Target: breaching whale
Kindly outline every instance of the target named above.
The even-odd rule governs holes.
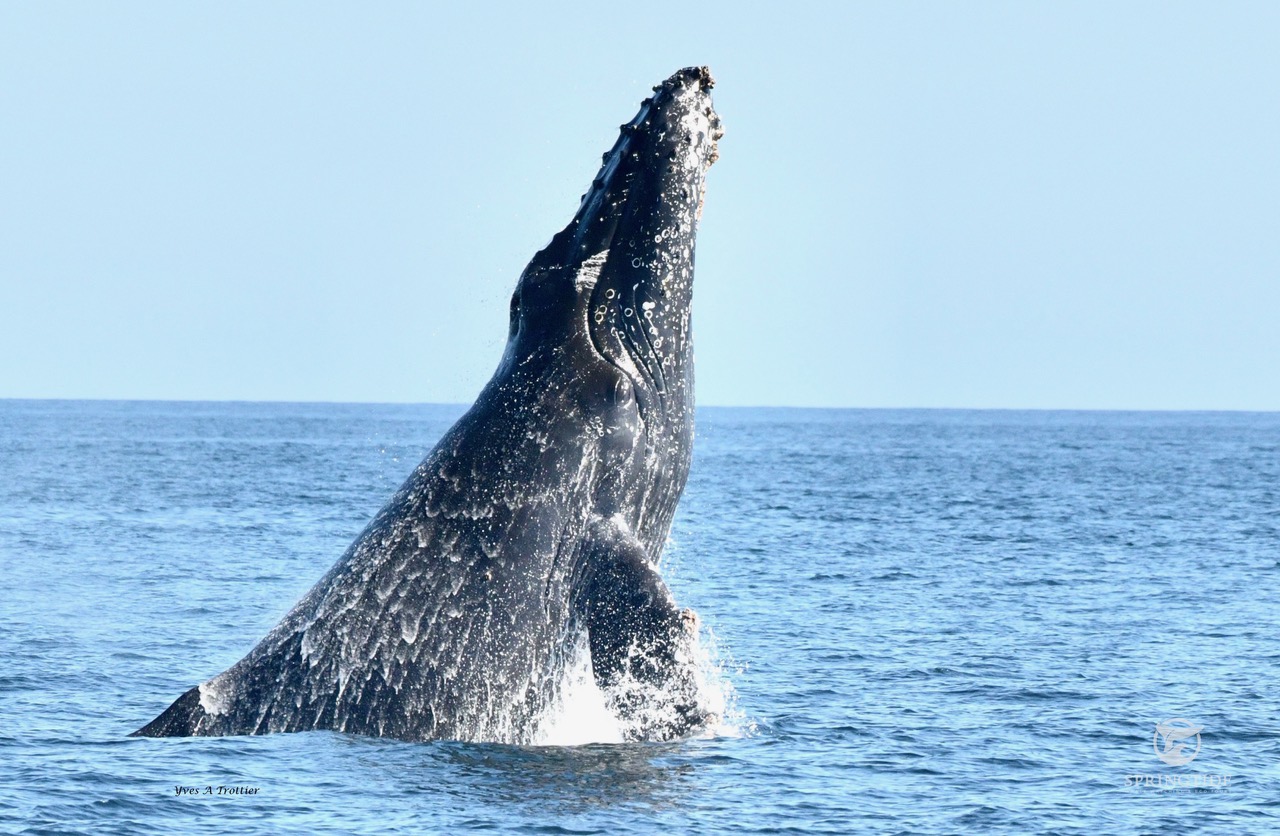
[[[656,567],[690,468],[694,401],[690,315],[696,230],[702,208],[705,177],[723,133],[710,99],[711,75],[704,67],[683,69],[661,83],[622,130],[570,223],[526,266],[511,299],[508,343],[492,380],[337,562],[262,641],[230,669],[189,690],[134,736],[238,735],[325,729],[410,740],[445,739],[532,743],[576,647],[589,649],[591,670],[629,740],[661,740],[687,734],[709,718],[700,700],[695,659],[696,618],[677,606]]]

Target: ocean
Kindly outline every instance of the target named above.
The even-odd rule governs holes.
[[[662,564],[679,603],[701,614],[707,677],[726,703],[721,725],[699,738],[663,744],[611,744],[592,711],[568,712],[548,745],[409,743],[325,733],[206,739],[127,738],[189,687],[223,670],[249,650],[323,574],[455,418],[463,407],[324,404],[0,401],[0,831],[19,833],[638,833],[1277,832],[1280,817],[1280,414],[756,409],[700,409],[693,469]]]

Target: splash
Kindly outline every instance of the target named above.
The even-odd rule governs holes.
[[[589,650],[585,635],[579,635],[572,644],[565,672],[552,701],[538,722],[533,745],[546,746],[575,746],[596,743],[620,743],[624,741],[624,731],[621,720],[608,709],[606,695],[595,683],[591,667]]]
[[[732,676],[744,670],[719,643],[715,634],[709,627],[703,626],[694,647],[697,664],[700,703],[717,718],[708,725],[699,736],[703,738],[734,738],[748,736],[755,731],[755,725],[740,708]]]
[[[565,671],[552,702],[539,719],[533,744],[537,746],[578,746],[592,744],[618,744],[634,737],[630,731],[661,718],[641,714],[624,721],[610,708],[611,704],[636,704],[638,696],[649,711],[660,711],[674,702],[663,695],[644,693],[652,688],[647,684],[625,681],[605,691],[598,686],[593,675],[586,635],[579,635],[572,643]],[[736,693],[729,675],[737,668],[727,656],[722,656],[714,634],[703,626],[693,644],[698,704],[713,719],[693,735],[699,738],[738,737],[750,732],[750,725],[738,707]]]

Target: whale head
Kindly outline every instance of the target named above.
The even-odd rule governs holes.
[[[682,69],[657,86],[632,120],[625,124],[569,224],[538,252],[522,275],[512,299],[511,339],[532,341],[586,336],[592,349],[623,371],[641,399],[683,408],[691,394],[692,345],[689,325],[696,229],[701,214],[707,170],[717,157],[717,142],[724,133],[709,94],[714,82],[706,67]]]
[[[703,203],[707,170],[718,157],[717,143],[724,133],[709,94],[715,82],[706,66],[682,69],[653,89],[633,119],[624,124],[569,224],[535,255],[521,276],[512,298],[509,340],[503,366],[509,370],[563,362],[565,355],[603,360],[612,374],[602,376],[607,398],[615,408],[607,422],[617,447],[632,439],[644,458],[623,481],[662,484],[662,496],[651,496],[649,520],[634,519],[635,526],[651,530],[648,545],[656,549],[687,477],[693,434],[693,352],[690,322],[696,234]]]

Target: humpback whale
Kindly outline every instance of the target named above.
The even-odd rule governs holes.
[[[183,695],[133,736],[231,735],[323,730],[396,738],[531,743],[558,690],[575,649],[589,651],[591,672],[629,740],[664,740],[688,734],[710,719],[696,680],[697,617],[677,605],[656,567],[690,468],[694,402],[690,318],[696,230],[702,209],[705,179],[723,132],[709,95],[714,82],[706,67],[682,69],[658,86],[622,130],[570,222],[527,264],[511,298],[508,341],[497,370],[472,407],[444,436],[328,572],[241,661]]]

